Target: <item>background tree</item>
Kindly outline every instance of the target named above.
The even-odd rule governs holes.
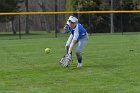
[[[0,12],[15,12],[19,11],[20,7],[19,5],[18,7],[18,3],[21,3],[25,0],[1,0],[0,7]],[[13,34],[16,34],[15,25],[14,27],[14,22],[15,16],[0,16],[0,22],[4,23],[7,22],[11,22]]]
[[[73,5],[74,10],[77,11],[89,11],[102,10],[101,7],[102,2],[99,0],[75,0],[74,4]],[[95,24],[96,26],[99,22],[100,21],[102,20],[101,15],[97,14],[83,14],[85,15],[81,14],[79,15],[78,15],[80,23],[82,23],[87,29],[89,33],[93,33],[93,31],[95,31],[96,27],[95,29]]]
[[[24,1],[22,0],[1,0],[0,7],[0,12],[14,12],[18,11],[20,7],[18,7],[18,3],[20,3]],[[14,19],[14,16],[0,16],[0,22],[6,22],[10,21]]]
[[[111,27],[110,19],[110,15],[108,14],[89,14],[85,15],[81,14],[77,17],[79,17],[81,23],[84,24],[87,29],[90,33],[97,32],[110,32],[110,25]],[[114,22],[113,23],[114,27],[114,31],[116,32],[127,31],[136,31],[135,29],[137,26],[137,30],[139,26],[140,28],[140,21],[136,21],[136,19],[138,20],[140,19],[140,15],[136,14],[130,14],[126,13],[128,14],[113,14],[113,18],[112,16]],[[74,0],[73,9],[76,11],[88,11],[105,10],[110,10],[111,6],[111,0]],[[113,0],[113,10],[134,10],[138,9],[139,4],[139,0]],[[135,23],[135,26],[132,24]]]
[[[126,14],[115,14],[114,20],[115,22],[114,26],[115,24],[115,28],[116,32],[124,32],[128,31],[126,32],[134,31],[138,31],[138,27],[140,29],[139,25],[140,27],[140,20],[139,22],[135,20],[138,19],[139,20],[140,19],[140,15],[135,13],[136,14],[128,13]],[[138,1],[139,0],[119,0],[119,2],[117,6],[119,6],[114,9],[118,10],[138,10],[136,6],[138,5],[136,5]]]

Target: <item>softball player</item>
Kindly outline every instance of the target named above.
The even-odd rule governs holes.
[[[79,23],[78,24],[78,19],[76,17],[72,16],[70,16],[67,22],[65,27],[64,28],[65,32],[67,30],[71,33],[67,41],[66,46],[66,50],[67,54],[68,54],[72,55],[72,51],[74,46],[77,44],[76,50],[76,54],[78,62],[78,63],[77,67],[80,68],[78,67],[82,67],[82,51],[86,44],[87,44],[88,40],[88,34],[85,28]]]

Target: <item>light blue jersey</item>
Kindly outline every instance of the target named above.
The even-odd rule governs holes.
[[[78,24],[77,22],[76,27],[77,28],[73,29],[68,25],[67,24],[68,28],[68,32],[70,32],[73,36],[73,40],[78,40],[84,37],[87,33],[86,29],[79,23]]]

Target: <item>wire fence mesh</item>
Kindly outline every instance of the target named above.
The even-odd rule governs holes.
[[[140,32],[140,14],[139,16],[140,11],[138,10],[134,10],[136,11],[89,11],[69,12],[28,12],[4,13],[0,13],[0,16],[6,16],[13,17],[13,20],[6,23],[0,23],[1,27],[0,30],[0,39],[17,39],[36,38],[48,38],[57,37],[68,36],[68,33],[64,34],[63,29],[64,25],[65,25],[68,18],[71,14],[77,15],[78,18],[80,23],[85,27],[90,35],[94,35],[95,33],[119,33],[123,34],[129,32]],[[113,32],[111,31],[112,25],[113,27]]]

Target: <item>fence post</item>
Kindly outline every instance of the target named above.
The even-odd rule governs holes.
[[[19,25],[19,39],[21,39],[21,24],[20,15],[18,15],[19,21],[18,19],[19,23],[18,21]]]
[[[55,37],[57,37],[58,27],[57,20],[58,22],[57,18],[57,14],[55,14]],[[57,12],[57,0],[55,0],[55,12]]]

